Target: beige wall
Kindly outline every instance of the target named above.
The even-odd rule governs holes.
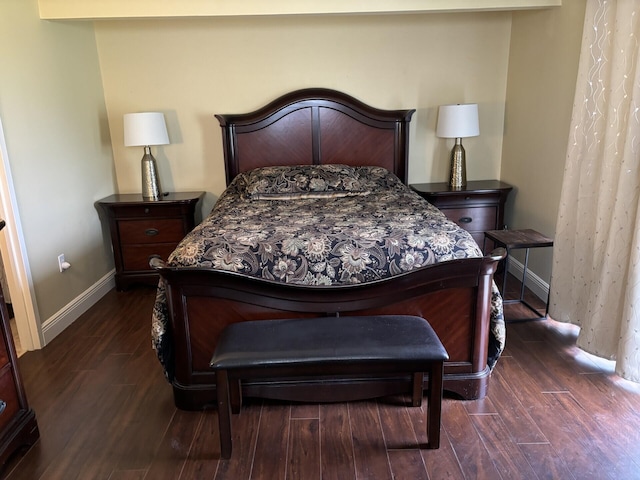
[[[113,268],[110,251],[106,248],[94,201],[113,192],[115,187],[111,149],[93,29],[90,23],[57,23],[39,20],[37,0],[1,0],[0,5],[0,57],[2,61],[0,76],[0,110],[9,159],[39,316],[43,323],[88,289]],[[73,268],[63,274],[58,272],[57,256],[63,252]]]
[[[95,29],[120,192],[140,192],[140,167],[141,149],[123,147],[122,118],[123,113],[158,109],[165,112],[172,145],[154,149],[164,190],[203,189],[210,192],[204,208],[210,208],[214,199],[225,188],[220,128],[213,114],[250,111],[291,90],[315,86],[339,89],[379,108],[417,108],[412,122],[409,177],[413,181],[446,181],[451,141],[436,138],[434,132],[437,106],[444,103],[477,102],[480,107],[481,136],[466,140],[469,179],[497,178],[499,174],[511,20],[511,13],[501,13],[362,16],[332,16],[96,21]]]
[[[513,13],[505,121],[501,179],[516,186],[509,202],[506,221],[511,228],[533,228],[550,236],[554,236],[573,103],[586,0],[565,0],[563,8],[538,11]],[[540,249],[531,253],[531,269],[548,283],[551,273],[551,249]]]

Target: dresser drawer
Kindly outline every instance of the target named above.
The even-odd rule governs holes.
[[[137,244],[162,243],[174,242],[176,244],[185,236],[184,225],[182,218],[174,219],[160,219],[138,220],[122,220],[118,221],[118,227],[121,245]]]
[[[9,355],[6,344],[3,340],[3,338],[1,334],[0,336],[0,369],[9,363]]]
[[[13,371],[8,366],[0,370],[0,401],[5,402],[1,404],[4,408],[0,416],[0,430],[3,430],[8,423],[12,420],[19,410],[20,406],[17,394],[13,373]]]
[[[162,259],[166,260],[171,253],[176,248],[176,243],[172,243],[168,244],[138,245],[124,245],[122,248],[122,257],[124,269],[127,271],[135,271],[152,270],[149,265],[149,257],[153,255],[159,255]]]
[[[448,208],[442,209],[443,213],[450,219],[466,230],[472,232],[482,232],[495,229],[497,216],[497,208],[493,207],[480,207],[476,208]]]

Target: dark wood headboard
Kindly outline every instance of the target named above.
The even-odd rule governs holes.
[[[353,166],[373,165],[382,166],[393,172],[406,183],[407,173],[409,133],[408,125],[415,110],[381,110],[368,105],[346,94],[330,89],[313,88],[295,91],[281,97],[254,112],[242,114],[216,114],[222,128],[226,178],[227,186],[238,173],[262,166],[315,164],[345,164]]]

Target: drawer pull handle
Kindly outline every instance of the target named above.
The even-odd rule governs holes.
[[[145,230],[145,235],[150,236],[155,236],[159,234],[159,230],[154,228],[150,228]]]
[[[2,414],[6,408],[7,407],[7,403],[5,401],[1,400],[0,401],[0,414]]]
[[[470,217],[461,217],[459,220],[460,223],[470,223],[472,222],[472,218]]]

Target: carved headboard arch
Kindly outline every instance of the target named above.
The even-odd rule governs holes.
[[[409,123],[415,110],[386,110],[374,108],[342,92],[321,88],[313,88],[295,91],[280,97],[256,111],[244,114],[216,115],[222,129],[226,178],[227,186],[237,174],[264,165],[345,164],[354,166],[371,165],[383,166],[393,172],[406,183],[407,173],[409,133]]]

